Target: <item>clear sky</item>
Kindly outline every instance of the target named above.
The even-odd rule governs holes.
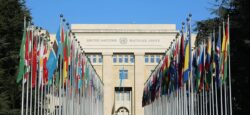
[[[177,24],[177,29],[181,29],[181,22],[185,20],[189,13],[192,13],[192,20],[193,22],[213,17],[210,13],[209,8],[211,8],[214,0],[26,0],[26,6],[30,9],[35,25],[40,26],[48,30],[50,32],[54,34],[59,26],[59,15],[63,14],[66,20],[71,24],[77,24],[75,23],[84,24],[140,24]]]

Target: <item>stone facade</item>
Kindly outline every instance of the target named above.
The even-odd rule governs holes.
[[[157,64],[156,59],[151,64],[151,57],[146,64],[145,54],[153,55],[155,54],[158,55],[163,56],[166,50],[169,46],[171,41],[175,38],[178,32],[176,29],[176,25],[172,24],[72,24],[71,27],[72,31],[76,36],[84,50],[86,55],[90,55],[90,60],[94,61],[92,64],[103,81],[104,83],[104,115],[118,115],[122,112],[126,112],[126,114],[133,115],[144,115],[144,111],[141,104],[144,85],[145,82]],[[122,92],[122,88],[126,88],[127,91],[130,91],[127,96],[129,96],[125,102],[123,96],[123,101],[119,100],[120,96],[119,91],[117,94],[115,90],[120,90]],[[120,83],[120,79],[119,75],[120,70],[127,70],[127,78],[122,81],[122,86]],[[119,55],[123,55],[122,62],[119,62]],[[128,62],[125,62],[126,59],[124,59],[125,56],[129,56]],[[97,55],[101,55],[100,61],[95,61],[98,59]],[[114,63],[114,56],[118,56],[116,58],[117,63]],[[130,61],[130,56],[132,57]]]

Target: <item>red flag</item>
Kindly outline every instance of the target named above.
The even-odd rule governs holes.
[[[179,77],[178,75],[178,80],[179,86],[180,88],[183,84],[182,83],[183,79],[182,81],[183,72],[184,60],[184,36],[182,33],[180,46],[180,50],[179,54],[180,52],[179,58],[178,73]]]
[[[62,26],[61,37],[61,42],[64,43],[64,30]]]
[[[33,44],[34,42],[33,49],[32,64],[32,87],[35,87],[36,83],[37,69],[37,45],[36,38],[34,38]]]

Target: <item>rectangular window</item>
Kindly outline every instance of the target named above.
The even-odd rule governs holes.
[[[89,55],[87,56],[90,62],[93,63],[92,58],[92,57],[93,56]]]
[[[130,101],[130,91],[126,91],[126,97],[127,101]]]
[[[119,101],[120,99],[120,91],[116,91],[116,100]]]
[[[134,63],[134,56],[132,55],[130,55],[130,63]]]
[[[156,55],[156,62],[159,63],[160,61],[160,55]]]
[[[102,64],[102,55],[98,55],[99,60],[98,58],[100,64],[101,62]]]
[[[124,101],[124,92],[122,90],[121,95],[121,101]]]
[[[119,55],[119,63],[123,63],[123,56],[121,55]]]
[[[128,70],[125,70],[121,69],[123,70],[119,70],[119,75],[120,79],[128,79]]]
[[[145,63],[148,63],[149,58],[148,55],[145,55]]]
[[[128,63],[128,55],[125,55],[124,58],[124,62],[127,63]]]
[[[154,63],[154,55],[150,55],[150,62],[153,63]]]
[[[113,55],[113,63],[117,63],[117,55]]]
[[[93,55],[93,63],[96,63],[96,55]]]

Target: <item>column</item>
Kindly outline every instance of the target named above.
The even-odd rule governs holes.
[[[113,73],[112,68],[113,63],[112,61],[112,57],[113,53],[111,52],[104,52],[102,53],[103,57],[103,75],[104,91],[104,115],[112,115],[112,110],[114,106],[114,87],[113,82],[114,84],[113,78],[114,80],[112,73]]]
[[[134,53],[135,57],[135,79],[134,84],[135,82],[134,89],[134,96],[135,94],[134,103],[134,108],[133,106],[134,112],[135,114],[133,115],[144,115],[144,111],[142,107],[142,99],[144,84],[145,81],[144,76],[144,54],[146,53],[142,52],[136,52]]]

